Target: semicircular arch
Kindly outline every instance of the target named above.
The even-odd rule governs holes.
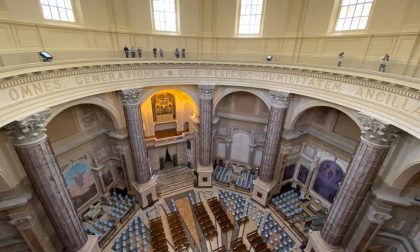
[[[319,107],[328,107],[333,108],[345,114],[354,121],[357,126],[362,130],[362,126],[359,120],[358,120],[356,112],[350,109],[334,104],[320,100],[308,99],[304,99],[307,101],[303,102],[299,102],[298,104],[294,103],[293,109],[288,111],[287,119],[284,126],[285,129],[294,129],[295,126],[300,116],[307,111],[312,108]]]
[[[255,90],[257,89],[251,91],[249,88],[232,87],[222,88],[224,89],[220,92],[216,92],[214,97],[213,100],[213,113],[216,113],[216,110],[218,105],[224,97],[225,97],[232,93],[239,92],[244,92],[252,94],[256,96],[262,100],[269,110],[270,110],[271,106],[271,100],[267,92],[265,92],[261,90]]]
[[[101,99],[93,97],[89,97],[81,99],[80,99],[62,104],[52,108],[52,110],[49,117],[46,122],[46,125],[54,118],[60,113],[66,109],[74,106],[88,104],[95,105],[103,109],[111,118],[115,129],[120,129],[124,127],[125,127],[123,120],[120,120],[118,111],[116,110],[114,106],[108,103]]]

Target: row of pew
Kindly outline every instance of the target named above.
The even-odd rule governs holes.
[[[226,213],[223,209],[219,201],[216,197],[214,197],[208,200],[208,204],[212,212],[222,231],[222,232],[226,232],[229,230],[233,229],[233,225],[229,219]]]
[[[231,182],[231,169],[226,165],[224,166],[217,166],[214,171],[213,174],[215,180],[222,183],[226,184],[230,184]]]
[[[190,245],[186,236],[182,221],[178,211],[174,211],[174,212],[168,214],[167,216],[170,230],[172,238],[174,243],[175,251],[180,251],[187,250],[190,246]]]
[[[218,235],[215,227],[208,214],[202,202],[200,202],[194,205],[193,206],[193,210],[199,224],[203,233],[206,238],[206,239],[210,239]]]
[[[161,218],[155,218],[150,221],[149,224],[151,236],[152,247],[154,252],[165,252],[169,251],[168,248],[167,241],[165,235],[163,224]]]
[[[249,192],[252,190],[254,178],[255,176],[250,172],[252,171],[248,170],[244,172],[243,171],[240,177],[236,180],[235,185],[236,188],[245,190]]]
[[[263,252],[271,252],[267,247],[266,241],[265,243],[259,234],[258,234],[257,230],[254,231],[246,235],[246,237],[254,251]]]

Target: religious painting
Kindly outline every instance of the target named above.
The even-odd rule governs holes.
[[[169,93],[164,92],[166,93],[160,93],[153,95],[151,99],[152,107],[153,118],[154,122],[165,122],[175,120],[176,118],[175,96]]]
[[[68,189],[74,205],[76,209],[80,207],[88,201],[98,193],[93,173],[87,161],[78,161],[67,168],[65,170],[63,174]]]
[[[283,174],[283,181],[289,180],[289,179],[293,178],[293,177],[295,170],[296,164],[294,164],[286,166]]]
[[[112,173],[110,168],[106,168],[102,174],[102,177],[105,187],[107,187],[112,184],[113,180]]]
[[[309,169],[307,168],[303,165],[301,165],[299,171],[298,175],[297,177],[298,181],[303,182],[301,183],[305,184],[309,173]]]
[[[339,185],[344,178],[344,174],[342,170],[338,164],[332,161],[327,160],[321,163],[315,182],[313,186],[313,190],[319,194],[331,203],[332,203],[335,197],[337,192],[339,189]]]

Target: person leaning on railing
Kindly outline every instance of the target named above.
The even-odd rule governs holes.
[[[390,56],[389,56],[387,52],[381,60],[381,62],[379,66],[379,72],[385,72],[386,66],[388,64]]]

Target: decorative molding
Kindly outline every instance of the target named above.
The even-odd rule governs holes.
[[[286,108],[288,107],[291,95],[288,93],[281,92],[277,91],[270,90],[269,93],[272,102],[272,106],[282,108]]]
[[[362,131],[362,138],[369,142],[377,144],[389,144],[393,139],[397,137],[397,129],[390,125],[385,124],[378,120],[368,116],[362,113],[358,113],[358,118],[363,126]]]
[[[213,85],[198,85],[198,87],[200,91],[201,95],[200,98],[203,99],[211,99],[213,98],[215,86]]]
[[[50,115],[50,109],[34,114],[22,120],[15,121],[5,126],[4,129],[7,135],[12,138],[12,139],[16,145],[29,144],[45,138],[46,138],[46,126],[45,122],[46,122]]]
[[[123,100],[123,104],[126,106],[136,106],[140,105],[140,95],[143,90],[144,89],[139,88],[137,89],[120,90],[120,95],[121,95]]]

